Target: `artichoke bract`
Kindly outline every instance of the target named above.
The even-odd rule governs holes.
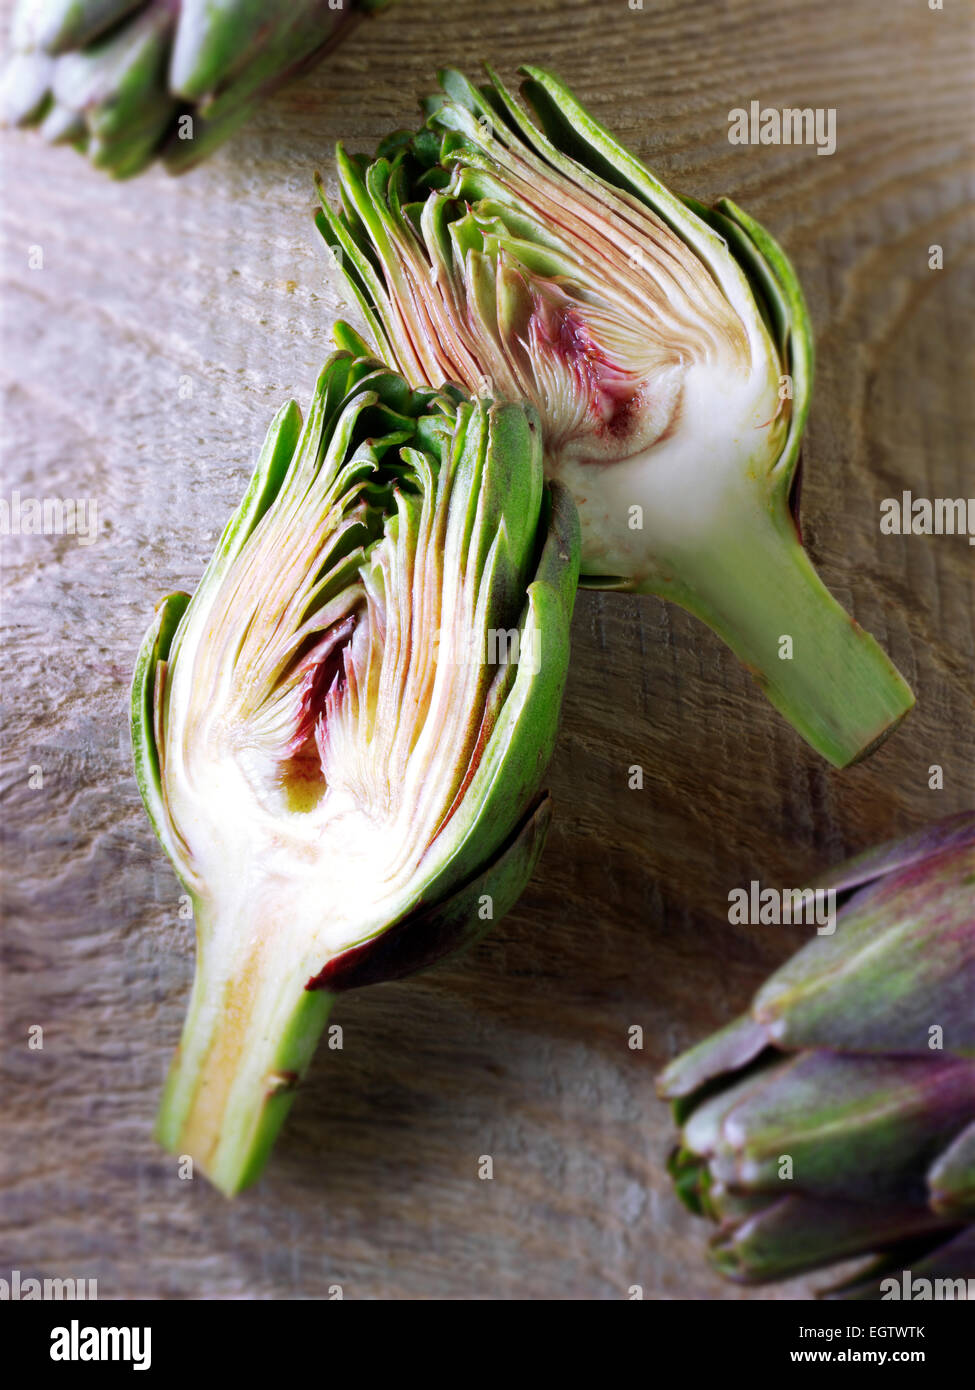
[[[910,690],[874,640],[853,622],[818,579],[798,534],[796,472],[814,372],[809,316],[792,266],[770,235],[727,198],[710,208],[675,196],[593,119],[564,85],[543,69],[528,66],[522,89],[541,123],[536,125],[495,75],[479,90],[454,70],[440,74],[442,92],[426,101],[424,127],[388,137],[372,161],[337,150],[341,211],[331,209],[322,189],[318,224],[368,325],[374,349],[416,385],[459,384],[535,404],[543,421],[546,474],[565,482],[576,500],[583,529],[583,584],[662,595],[696,613],[732,647],[782,713],[832,763],[845,766],[871,750],[914,703]]]
[[[760,988],[747,1014],[671,1063],[658,1079],[659,1094],[672,1100],[682,1134],[668,1165],[679,1193],[691,1210],[718,1223],[710,1253],[718,1270],[735,1280],[754,1283],[783,1279],[860,1256],[877,1257],[832,1293],[847,1298],[897,1297],[916,1280],[975,1278],[975,813],[967,813],[852,860],[820,885],[843,896],[834,934],[811,940]]]
[[[71,143],[90,155],[93,164],[117,177],[133,177],[160,154],[171,171],[179,172],[202,160],[283,83],[314,65],[342,39],[365,13],[379,8],[389,0],[296,0],[268,4],[266,0],[20,0],[13,19],[10,57],[0,80],[0,113],[9,124],[38,125],[51,143]]]
[[[306,423],[292,401],[274,419],[249,491],[227,527],[193,598],[177,593],[160,604],[141,651],[133,682],[132,727],[138,783],[155,830],[192,899],[197,933],[197,971],[186,1024],[161,1105],[158,1134],[167,1149],[190,1157],[228,1195],[257,1178],[339,991],[408,974],[474,939],[513,906],[538,859],[550,815],[549,798],[538,790],[553,746],[565,674],[579,555],[578,520],[568,492],[543,482],[540,428],[529,406],[468,399],[461,391],[414,391],[352,338],[324,367]]]

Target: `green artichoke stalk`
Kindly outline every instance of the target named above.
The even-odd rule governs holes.
[[[712,208],[675,196],[590,116],[567,88],[544,69],[525,66],[523,91],[542,126],[534,124],[496,76],[480,90],[454,70],[440,74],[442,93],[425,101],[426,123],[417,134],[397,133],[383,143],[372,161],[337,150],[341,211],[332,211],[323,193],[318,224],[367,323],[375,350],[417,386],[449,382],[534,404],[543,421],[546,474],[567,484],[580,510],[584,585],[659,594],[696,613],[732,647],[786,718],[832,763],[843,766],[868,753],[913,705],[911,691],[875,642],[852,621],[819,580],[801,543],[796,519],[798,458],[812,386],[813,352],[809,319],[795,272],[777,243],[727,198]]]
[[[672,1099],[681,1134],[669,1164],[678,1192],[690,1209],[718,1223],[710,1254],[718,1270],[746,1284],[779,1280],[864,1255],[877,1259],[833,1292],[842,1297],[897,1297],[906,1280],[975,1277],[975,813],[967,813],[854,859],[827,877],[821,887],[848,896],[839,910],[835,933],[812,939],[761,988],[744,1016],[674,1061],[658,1080],[660,1095]]]
[[[173,173],[200,162],[282,84],[315,64],[355,27],[362,15],[389,0],[290,0],[286,4],[261,0],[20,0],[12,21],[11,56],[0,80],[0,111],[6,124],[38,125],[51,143],[71,143],[90,155],[93,164],[120,178],[138,174],[159,154]]]
[[[132,687],[132,732],[138,783],[155,831],[193,900],[197,935],[197,971],[186,1024],[161,1105],[157,1134],[167,1150],[188,1155],[228,1195],[257,1178],[339,991],[408,974],[474,939],[513,906],[533,870],[549,823],[549,799],[538,790],[555,739],[578,571],[578,521],[568,492],[543,482],[539,426],[529,406],[468,400],[461,391],[413,391],[350,336],[322,371],[306,423],[292,401],[274,419],[250,488],[223,535],[193,598],[177,593],[161,603],[141,650]]]

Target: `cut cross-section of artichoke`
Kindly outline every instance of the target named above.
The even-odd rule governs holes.
[[[826,759],[841,767],[865,755],[895,726],[914,702],[909,688],[873,639],[852,620],[820,581],[801,543],[797,523],[796,470],[812,385],[813,353],[809,319],[796,275],[780,247],[754,220],[725,198],[712,209],[675,195],[595,121],[562,82],[543,69],[527,66],[522,90],[538,117],[536,125],[495,75],[480,89],[452,70],[440,74],[441,92],[424,103],[428,122],[418,133],[389,136],[372,161],[337,151],[341,211],[324,204],[317,220],[380,354],[417,386],[450,382],[535,404],[543,425],[546,474],[569,487],[581,515],[583,584],[663,595],[698,615],[732,647],[776,706]]]
[[[479,935],[513,905],[535,865],[548,823],[548,799],[538,790],[553,746],[568,657],[569,627],[578,573],[578,523],[570,495],[543,482],[540,429],[532,407],[469,399],[461,392],[414,391],[351,338],[322,371],[307,422],[292,402],[275,418],[249,491],[226,530],[193,599],[175,594],[160,607],[143,645],[134,680],[132,722],[139,782],[153,825],[194,901],[199,959],[189,1014],[161,1107],[159,1135],[166,1148],[191,1155],[217,1186],[230,1194],[258,1176],[338,990],[407,974]]]

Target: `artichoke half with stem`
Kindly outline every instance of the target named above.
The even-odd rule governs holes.
[[[737,1282],[756,1283],[785,1279],[862,1256],[876,1258],[831,1292],[845,1298],[896,1297],[909,1280],[975,1280],[975,813],[966,813],[856,858],[826,877],[820,887],[844,895],[833,934],[815,937],[766,982],[742,1017],[672,1062],[658,1080],[659,1093],[672,1101],[681,1136],[668,1164],[679,1194],[690,1209],[718,1224],[710,1254],[717,1269]]]
[[[363,15],[389,0],[183,0],[20,0],[13,17],[10,56],[0,80],[0,113],[7,124],[37,125],[50,143],[70,143],[89,155],[94,165],[122,178],[140,173],[158,154],[172,173],[184,171],[205,158],[284,83],[312,67],[352,31]]]
[[[154,829],[194,902],[198,965],[188,1016],[162,1101],[157,1132],[166,1149],[191,1156],[217,1187],[230,1195],[258,1177],[338,992],[404,975],[473,940],[513,905],[535,867],[550,817],[549,798],[539,790],[556,735],[578,571],[578,521],[568,492],[543,482],[540,429],[530,406],[469,399],[460,390],[415,391],[350,336],[324,367],[306,423],[293,401],[277,413],[247,494],[225,531],[193,598],[176,593],[161,604],[143,644],[133,681],[132,726],[137,778]]]
[[[814,371],[810,323],[796,275],[782,250],[762,227],[727,198],[712,208],[674,196],[594,119],[560,81],[541,68],[526,65],[523,91],[538,118],[535,124],[494,73],[481,89],[450,69],[440,74],[441,92],[426,101],[423,128],[389,136],[372,160],[337,151],[341,210],[331,209],[321,184],[318,224],[363,315],[375,350],[416,385],[450,382],[535,404],[544,424],[546,473],[567,485],[580,509],[583,585],[658,594],[696,613],[733,648],[780,711],[832,763],[843,767],[868,753],[910,709],[914,696],[886,656],[822,585],[802,545],[796,519],[797,467]]]

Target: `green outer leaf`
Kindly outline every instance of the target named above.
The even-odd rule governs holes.
[[[333,42],[337,34],[360,17],[361,6],[353,0],[337,10],[326,0],[297,0],[269,5],[266,0],[181,0],[179,21],[170,68],[170,88],[185,100],[202,103],[204,111],[218,111],[226,95],[235,104],[260,92],[267,93],[304,64],[313,55]]]
[[[89,125],[98,133],[117,134],[126,123],[134,123],[140,134],[147,102],[154,112],[157,100],[162,99],[168,108],[172,106],[172,99],[165,89],[165,64],[173,18],[162,11],[149,10],[140,14],[133,22],[87,49],[65,53],[56,60],[52,81],[53,93],[59,103],[84,112]],[[113,124],[114,113],[120,118]]]
[[[911,834],[887,842],[856,855],[818,878],[819,886],[841,892],[864,886],[877,879],[928,861],[945,852],[966,846],[975,848],[975,811],[966,811],[953,816],[944,817]]]
[[[332,250],[341,254],[341,271],[372,333],[376,349],[381,357],[389,357],[397,366],[396,355],[387,350],[393,346],[388,339],[385,320],[380,308],[388,299],[386,287],[367,248],[371,238],[382,251],[384,268],[394,264],[383,216],[374,207],[356,161],[338,144],[335,153],[336,167],[346,211],[344,217],[334,213],[327,200],[321,178],[315,178],[321,206],[316,216],[316,225]]]
[[[774,470],[784,491],[788,492],[798,459],[810,407],[814,374],[814,345],[810,317],[800,283],[791,262],[778,242],[753,218],[729,199],[721,198],[711,210],[691,199],[683,200],[700,216],[723,234],[732,252],[769,308],[781,357],[793,379],[793,396],[788,437]]]
[[[833,936],[817,936],[791,958],[764,985],[753,1001],[753,1014],[781,1048],[812,1047],[931,1056],[931,1025],[941,1026],[945,1055],[975,1058],[975,932],[971,883],[975,880],[975,844],[962,844],[921,864],[887,876],[861,891],[844,908]]]
[[[972,1122],[938,1158],[929,1171],[928,1178],[932,1209],[946,1216],[965,1218],[975,1221],[975,1117]],[[973,1108],[975,1108],[975,1094],[973,1094]]]
[[[522,633],[535,631],[543,643],[537,672],[520,661],[515,680],[461,807],[450,824],[449,840],[457,845],[436,868],[438,890],[447,892],[474,873],[484,845],[496,845],[506,840],[537,785],[551,756],[557,732],[557,720],[568,666],[570,625],[577,583],[580,545],[578,519],[573,501],[565,489],[555,484],[550,489],[551,517],[536,576],[527,591],[528,605],[521,625]]]
[[[50,88],[54,62],[46,55],[34,52],[26,53],[13,52],[0,74],[0,117],[5,125],[28,125],[44,118],[51,105]]]
[[[944,1057],[914,1058],[859,1056],[805,1051],[761,1072],[758,1082],[725,1112],[709,1166],[715,1179],[733,1189],[777,1196],[782,1193],[781,1158],[787,1153],[793,1166],[788,1188],[806,1196],[872,1204],[908,1202],[928,1206],[925,1171],[929,1162],[958,1134],[975,1105],[975,1064]]]
[[[83,117],[69,108],[52,104],[41,124],[40,133],[45,140],[52,144],[72,144],[80,140],[87,140],[87,130]]]
[[[921,1297],[922,1288],[913,1281],[924,1280],[951,1281],[950,1288],[929,1285],[925,1293],[938,1299],[972,1298],[975,1287],[975,1225],[961,1230],[944,1233],[938,1237],[904,1242],[865,1270],[860,1271],[850,1279],[822,1291],[822,1296],[831,1300],[879,1300],[886,1297]],[[964,1280],[960,1286],[955,1281]]]
[[[921,1206],[873,1206],[813,1200],[799,1196],[786,1196],[730,1230],[718,1232],[711,1244],[711,1259],[721,1273],[737,1282],[760,1284],[798,1276],[844,1259],[866,1254],[906,1239],[950,1229],[948,1225]]]
[[[177,591],[163,599],[157,607],[153,620],[143,640],[136,662],[131,690],[130,725],[137,783],[147,813],[157,836],[178,871],[183,859],[171,833],[161,789],[159,756],[155,741],[153,712],[158,665],[168,660],[175,633],[190,601],[190,595]]]
[[[21,0],[17,10],[33,10],[32,33],[34,41],[49,53],[56,54],[66,50],[85,47],[124,17],[143,6],[145,0]]]
[[[247,62],[266,43],[273,44],[287,23],[288,11],[305,7],[305,0],[294,0],[287,6],[268,7],[266,0],[180,0],[180,16],[170,66],[170,82],[173,92],[188,101],[201,101]]]
[[[755,1060],[770,1043],[767,1031],[746,1013],[674,1059],[657,1078],[657,1091],[661,1098],[676,1100],[693,1099],[703,1086],[724,1074],[736,1072]]]
[[[373,350],[355,329],[345,321],[338,320],[333,329],[333,340],[338,350],[348,352],[354,357],[368,357]]]

